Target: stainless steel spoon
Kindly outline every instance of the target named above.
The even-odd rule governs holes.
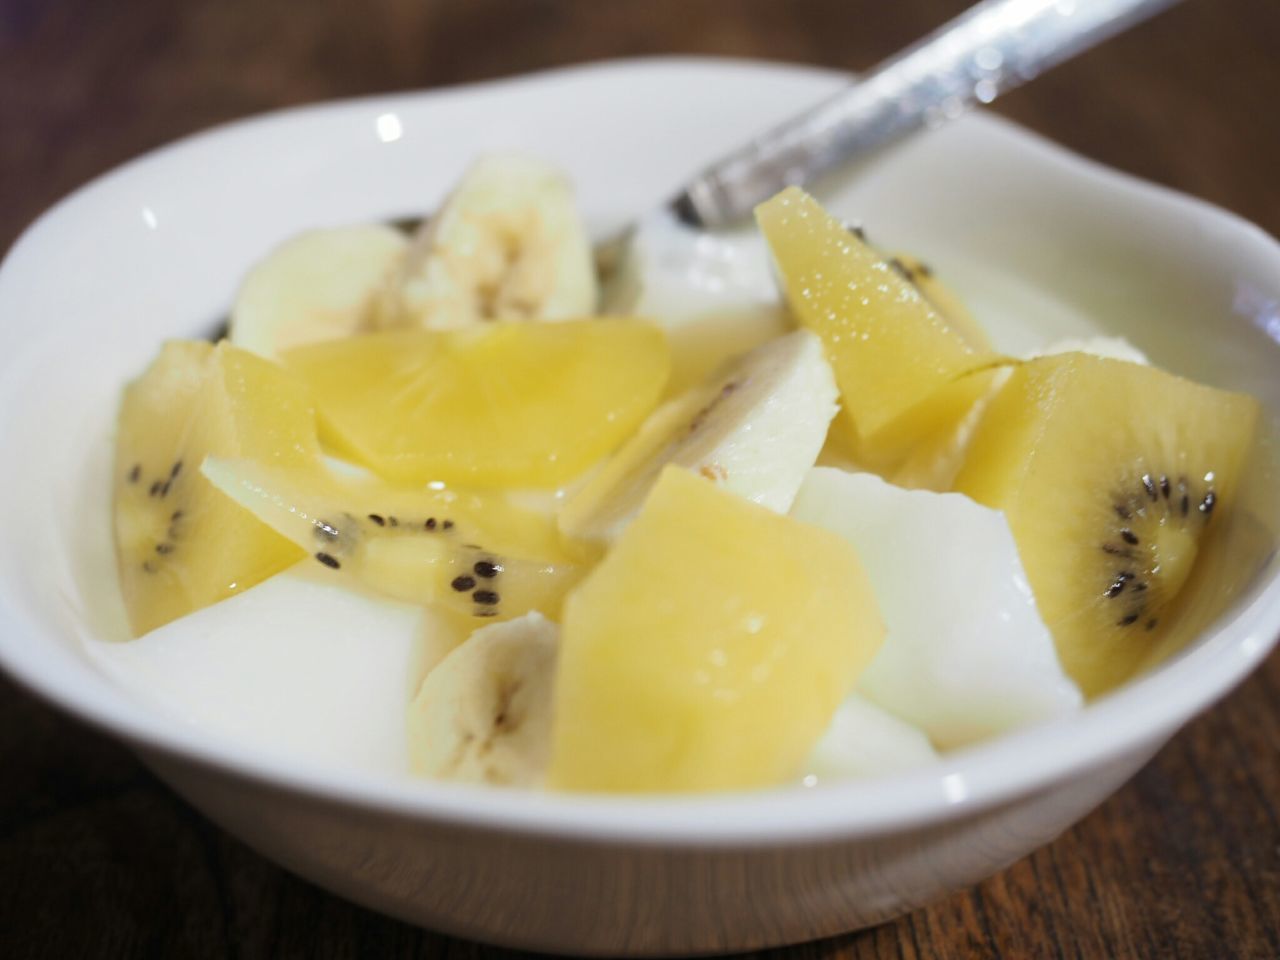
[[[1178,0],[984,0],[921,40],[887,60],[837,94],[725,156],[698,175],[670,204],[684,222],[708,230],[728,225],[748,215],[753,207],[787,186],[807,183],[916,131],[953,119],[975,104],[986,104],[1044,71],[1172,5]]]

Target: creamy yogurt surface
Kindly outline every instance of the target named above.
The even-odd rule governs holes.
[[[461,639],[450,624],[428,609],[396,603],[325,583],[301,564],[223,602],[204,608],[128,643],[89,641],[88,654],[104,672],[141,701],[205,732],[241,740],[310,760],[379,773],[397,774],[408,772],[404,710],[426,671]]]

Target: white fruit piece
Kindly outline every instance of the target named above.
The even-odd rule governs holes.
[[[427,777],[499,786],[534,787],[542,785],[550,757],[553,690],[560,629],[538,613],[530,613],[520,618],[477,630],[428,674],[410,708],[408,719],[410,762],[414,772]]]
[[[640,219],[626,246],[626,256],[602,292],[604,313],[650,318],[664,329],[672,349],[673,367],[667,393],[674,396],[711,376],[728,361],[793,329],[772,276],[772,258],[762,237],[752,224],[749,228],[711,233],[682,224],[670,210],[660,209]]]
[[[235,345],[273,359],[289,348],[306,343],[349,336],[367,324],[373,300],[409,245],[406,236],[394,228],[378,225],[359,225],[307,231],[289,240],[272,251],[249,271],[237,294],[231,317],[230,339]]]
[[[590,243],[576,207],[570,183],[564,173],[542,162],[521,156],[501,155],[481,159],[466,174],[438,212],[424,223],[400,266],[381,295],[375,318],[380,327],[415,326],[437,329],[464,327],[492,320],[551,320],[587,317],[597,312],[598,290]]]
[[[132,696],[169,719],[289,761],[300,759],[344,770],[403,776],[409,772],[403,714],[414,693],[415,679],[461,641],[463,634],[452,621],[417,606],[389,601],[333,586],[299,566],[269,579],[247,591],[181,618],[127,643],[88,641],[85,648],[98,667]]]
[[[806,478],[792,510],[792,517],[836,531],[856,547],[870,577],[887,627],[885,645],[859,681],[858,691],[876,704],[925,731],[938,749],[954,748],[1066,713],[1081,706],[1081,693],[1062,670],[1051,637],[1040,616],[1005,517],[958,494],[903,490],[869,474],[816,467]]]
[[[837,709],[829,726],[811,752],[804,766],[801,782],[807,786],[852,779],[860,779],[903,772],[933,763],[939,757],[924,732],[854,693],[846,698]]]
[[[559,518],[561,531],[571,538],[604,541],[614,539],[636,514],[665,464],[682,466],[745,498],[785,514],[824,443],[829,423],[837,411],[838,390],[818,337],[807,331],[796,331],[759,346],[728,369],[653,412],[633,438],[591,478],[563,509]]]

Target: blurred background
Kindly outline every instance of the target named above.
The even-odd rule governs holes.
[[[253,113],[325,99],[449,85],[614,57],[701,55],[793,61],[850,71],[863,70],[966,8],[965,0],[316,0],[0,0],[0,251],[48,205],[96,174],[175,138]],[[0,681],[0,957],[496,956],[501,953],[409,928],[342,902],[282,872],[202,819],[140,767],[128,752]],[[1275,656],[1237,692],[1178,736],[1137,779],[1059,841],[980,886],[874,931],[780,954],[861,957],[1278,957],[1280,949],[1280,834],[1274,801],[1280,793],[1280,660]],[[999,100],[992,109],[1105,164],[1212,201],[1280,234],[1280,0],[1188,0],[1172,10]]]

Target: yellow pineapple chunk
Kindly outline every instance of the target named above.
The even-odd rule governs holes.
[[[968,322],[949,322],[904,274],[798,188],[789,188],[757,208],[756,216],[783,279],[786,298],[798,323],[821,335],[842,396],[841,421],[852,436],[858,461],[883,470],[905,457],[922,431],[937,433],[945,423],[959,422],[974,400],[974,390],[943,390],[967,372],[999,362]]]
[[[707,791],[778,784],[794,776],[841,701],[880,646],[884,630],[868,579],[853,549],[836,535],[768,511],[676,467],[667,467],[640,514],[603,561],[567,599],[556,688],[554,741],[549,783],[560,789],[611,792]]]
[[[671,363],[662,330],[639,320],[600,319],[544,324],[519,322],[448,331],[388,331],[302,347],[287,353],[283,362],[311,388],[321,411],[324,438],[345,455],[353,457],[393,482],[411,484],[441,481],[472,487],[553,487],[572,479],[611,451],[634,430],[660,397]]]
[[[1052,632],[1064,668],[1088,696],[1097,695],[1128,679],[1178,624],[1181,611],[1196,592],[1196,571],[1213,560],[1216,539],[1228,520],[1258,419],[1258,404],[1253,398],[1200,385],[1150,367],[1075,352],[1032,360],[1016,367],[981,419],[955,483],[956,489],[987,505],[1005,511],[1042,616]]]
[[[252,586],[302,558],[303,552],[217,491],[199,472],[206,455],[241,457],[280,467],[312,462],[319,455],[313,407],[304,389],[275,364],[227,344],[176,341],[167,343],[145,373],[126,388],[118,416],[114,484],[114,523],[120,583],[132,628],[137,635]]]

